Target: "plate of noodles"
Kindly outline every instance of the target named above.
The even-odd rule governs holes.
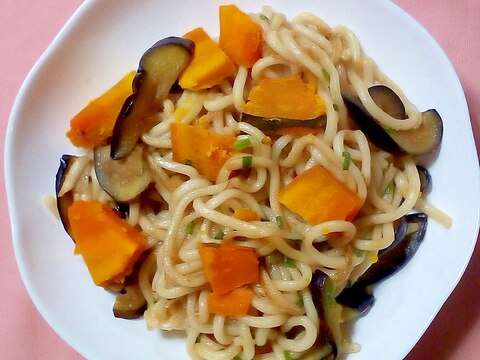
[[[6,148],[6,180],[15,251],[20,271],[33,302],[53,329],[84,357],[91,359],[341,359],[402,359],[417,342],[457,284],[468,263],[477,238],[479,211],[479,168],[464,93],[448,58],[425,30],[392,2],[379,0],[265,1],[117,1],[113,4],[103,1],[87,1],[80,7],[28,75],[15,103],[8,126]]]

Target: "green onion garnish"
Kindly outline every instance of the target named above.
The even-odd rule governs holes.
[[[339,111],[339,106],[337,104],[333,104],[333,108],[335,111]]]
[[[252,165],[252,160],[253,160],[252,156],[248,155],[250,156],[243,156],[242,159],[242,167],[245,169],[250,169]]]
[[[241,360],[243,359],[239,356],[236,356],[232,359],[235,360]]]
[[[244,137],[236,140],[233,145],[233,149],[238,151],[248,147],[251,146],[251,142],[249,137]]]
[[[188,235],[192,235],[194,232],[194,224],[195,223],[191,222],[186,225],[186,232]]]
[[[196,339],[195,342],[196,343],[200,343],[202,334],[199,334]]]
[[[190,166],[192,166],[193,165],[192,160],[187,159],[184,164]]]
[[[327,81],[328,82],[330,82],[330,73],[324,68],[322,68],[322,74]]]
[[[326,303],[329,305],[333,305],[335,304],[335,300],[334,289],[331,281],[327,281],[325,285],[325,295]]]
[[[351,154],[347,151],[343,151],[342,154],[343,160],[342,169],[344,170],[348,170],[350,165],[351,159]]]
[[[305,306],[304,305],[304,303],[303,298],[301,294],[298,294],[297,305],[301,307]]]
[[[214,238],[218,240],[224,239],[223,238],[225,235],[223,231],[222,230],[218,230],[215,235]]]
[[[346,288],[348,288],[352,287],[353,283],[353,281],[349,279],[348,281],[347,279]]]
[[[284,263],[289,267],[296,267],[296,260],[288,257],[285,257],[284,259]]]
[[[360,257],[362,257],[364,255],[364,251],[359,249],[356,249],[354,250],[355,256]]]
[[[292,357],[292,352],[290,351],[284,351],[284,354],[285,360],[294,360],[293,355]]]
[[[280,216],[276,216],[275,220],[277,225],[280,229],[284,229],[284,225],[282,216],[278,215]]]
[[[268,23],[269,23],[269,19],[266,15],[262,14],[260,14],[259,17],[260,19],[266,21]]]
[[[386,188],[384,192],[384,195],[388,195],[393,193],[395,189],[395,185],[393,181],[391,181]]]

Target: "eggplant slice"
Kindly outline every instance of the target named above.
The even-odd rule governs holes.
[[[351,117],[357,125],[366,135],[369,140],[379,148],[392,153],[407,153],[413,155],[423,155],[428,154],[436,150],[439,146],[441,142],[443,133],[443,123],[441,118],[437,111],[433,109],[428,110],[422,113],[422,122],[418,128],[406,130],[396,130],[383,128],[377,120],[368,112],[359,99],[346,94],[342,94],[343,99]],[[405,107],[401,100],[395,92],[386,86],[382,85],[375,85],[368,89],[370,95],[374,101],[384,112],[397,119],[402,120],[406,118]]]
[[[68,209],[73,202],[73,195],[70,191],[66,193],[61,196],[59,195],[63,185],[66,177],[71,167],[75,161],[78,157],[71,155],[64,154],[61,158],[59,167],[56,176],[55,186],[56,194],[56,200],[57,208],[59,216],[64,228],[73,240],[71,228],[68,216]]]
[[[147,162],[143,153],[144,148],[140,145],[136,145],[130,153],[125,157],[118,160],[114,160],[110,158],[110,146],[106,145],[94,149],[94,163],[96,176],[101,187],[116,201],[122,203],[130,201],[135,198],[145,190],[153,179]]]
[[[133,94],[126,99],[114,126],[112,138],[110,155],[112,159],[124,158],[132,151],[141,135],[153,127],[157,122],[156,114],[162,109],[164,100],[177,80],[180,74],[189,63],[193,54],[194,44],[191,40],[178,37],[169,37],[159,41],[144,53],[140,61],[137,72],[132,85]]]

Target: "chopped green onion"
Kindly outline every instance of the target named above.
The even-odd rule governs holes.
[[[194,232],[194,224],[195,223],[191,222],[187,224],[186,228],[186,232],[188,235],[192,235]]]
[[[280,216],[276,216],[275,220],[277,225],[280,229],[284,229],[284,225],[282,216],[278,215]]]
[[[242,167],[245,169],[250,169],[252,165],[252,160],[253,160],[252,156],[248,155],[250,156],[243,156],[242,159]]]
[[[251,146],[251,141],[249,137],[244,137],[236,140],[233,145],[233,149],[238,151],[248,147]]]
[[[359,249],[355,249],[354,252],[357,257],[362,257],[364,255],[364,251]]]
[[[241,360],[243,359],[239,356],[236,356],[232,359],[235,360]]]
[[[353,281],[349,279],[348,281],[347,279],[346,288],[348,288],[352,287],[353,283]]]
[[[322,68],[322,74],[327,81],[328,82],[330,82],[330,73],[324,68]]]
[[[285,257],[284,259],[284,263],[289,267],[296,267],[296,260],[288,257]]]
[[[187,159],[184,164],[190,166],[192,166],[193,165],[192,160]]]
[[[196,339],[195,342],[196,343],[200,343],[202,334],[199,334]]]
[[[325,297],[327,304],[331,306],[335,304],[335,299],[334,288],[332,284],[332,282],[327,280],[325,286]]]
[[[298,298],[297,303],[298,306],[303,307],[304,305],[304,303],[303,298],[301,294],[298,294]]]
[[[262,14],[260,14],[259,17],[260,19],[266,21],[268,23],[269,23],[269,19],[266,15]]]
[[[292,353],[291,351],[284,351],[284,354],[285,360],[294,360],[294,356],[293,358]]]
[[[218,230],[215,235],[214,238],[218,240],[219,240],[223,239],[225,235],[223,231],[222,230]]]
[[[342,154],[343,160],[342,169],[344,170],[348,170],[350,165],[351,159],[351,154],[347,151],[343,151]]]
[[[333,105],[333,109],[336,111],[339,111],[339,106],[338,105],[334,103]]]
[[[388,195],[393,193],[395,189],[395,183],[392,181],[391,181],[386,188],[384,192],[384,195]]]

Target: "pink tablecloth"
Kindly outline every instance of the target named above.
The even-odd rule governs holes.
[[[81,0],[2,0],[0,7],[0,64],[2,84],[0,88],[0,130],[1,148],[3,149],[5,131],[10,110],[17,92],[28,71],[68,18],[82,2]],[[2,289],[0,300],[0,359],[31,359],[42,360],[83,358],[50,329],[35,308],[29,298],[18,273],[13,253],[3,177],[1,177],[0,210],[4,215],[0,218],[0,282]],[[478,60],[480,53],[480,0],[446,0],[438,1],[396,0],[395,2],[425,26],[447,53],[456,69],[464,88],[469,106],[478,149],[480,146],[480,68]],[[480,252],[477,246],[470,264],[460,283],[423,337],[406,359],[413,360],[434,359],[439,360],[480,359],[480,303],[477,298],[480,281]],[[3,169],[3,154],[1,158]]]

